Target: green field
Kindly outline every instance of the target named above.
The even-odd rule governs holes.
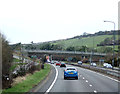
[[[81,45],[86,46],[90,48],[93,48],[93,45],[95,49],[96,48],[100,48],[96,46],[98,45],[96,44],[98,44],[103,41],[104,41],[104,39],[108,38],[112,38],[112,35],[100,35],[100,36],[86,37],[79,39],[77,38],[68,40],[64,40],[56,41],[57,42],[52,44],[57,44],[62,45],[66,50],[67,47],[74,46],[74,47],[79,46],[83,46]],[[118,36],[115,37],[118,38]],[[94,40],[94,44],[93,43]],[[117,46],[116,47],[117,49]]]

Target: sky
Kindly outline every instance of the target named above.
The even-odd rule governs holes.
[[[104,20],[110,21],[114,21],[116,26],[115,28],[117,31],[118,27],[118,3],[120,0],[0,0],[0,32],[5,35],[10,44],[13,44],[21,42],[22,43],[31,43],[32,40],[35,43],[49,41],[63,39],[70,38],[78,35],[82,35],[84,32],[91,33],[100,32],[98,31],[112,30],[114,29],[114,25],[112,23],[104,22]]]

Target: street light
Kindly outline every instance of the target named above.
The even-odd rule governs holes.
[[[92,38],[93,36],[92,44],[93,42],[93,48],[91,50],[90,60],[90,64],[91,64],[93,60],[94,50],[94,36],[91,35]]]
[[[115,22],[111,21],[103,21],[106,22],[113,23],[114,24],[114,28],[113,37],[113,57],[112,64],[114,68],[114,56],[115,44]]]

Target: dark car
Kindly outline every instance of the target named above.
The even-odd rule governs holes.
[[[60,67],[66,67],[66,64],[63,62],[62,61]]]

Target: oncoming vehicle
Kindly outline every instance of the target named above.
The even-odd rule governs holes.
[[[82,65],[82,61],[78,61],[78,64]]]
[[[67,67],[64,71],[64,79],[71,78],[79,79],[78,78],[78,72],[76,68],[74,67]]]
[[[108,68],[113,68],[111,64],[105,63],[104,62],[103,67]]]
[[[66,67],[66,64],[63,62],[62,61],[60,67]]]
[[[111,64],[107,64],[106,68],[111,68],[112,69],[113,68]]]
[[[96,67],[96,63],[92,63],[89,65]]]
[[[103,67],[105,67],[109,64],[107,63],[105,63],[104,62]]]

